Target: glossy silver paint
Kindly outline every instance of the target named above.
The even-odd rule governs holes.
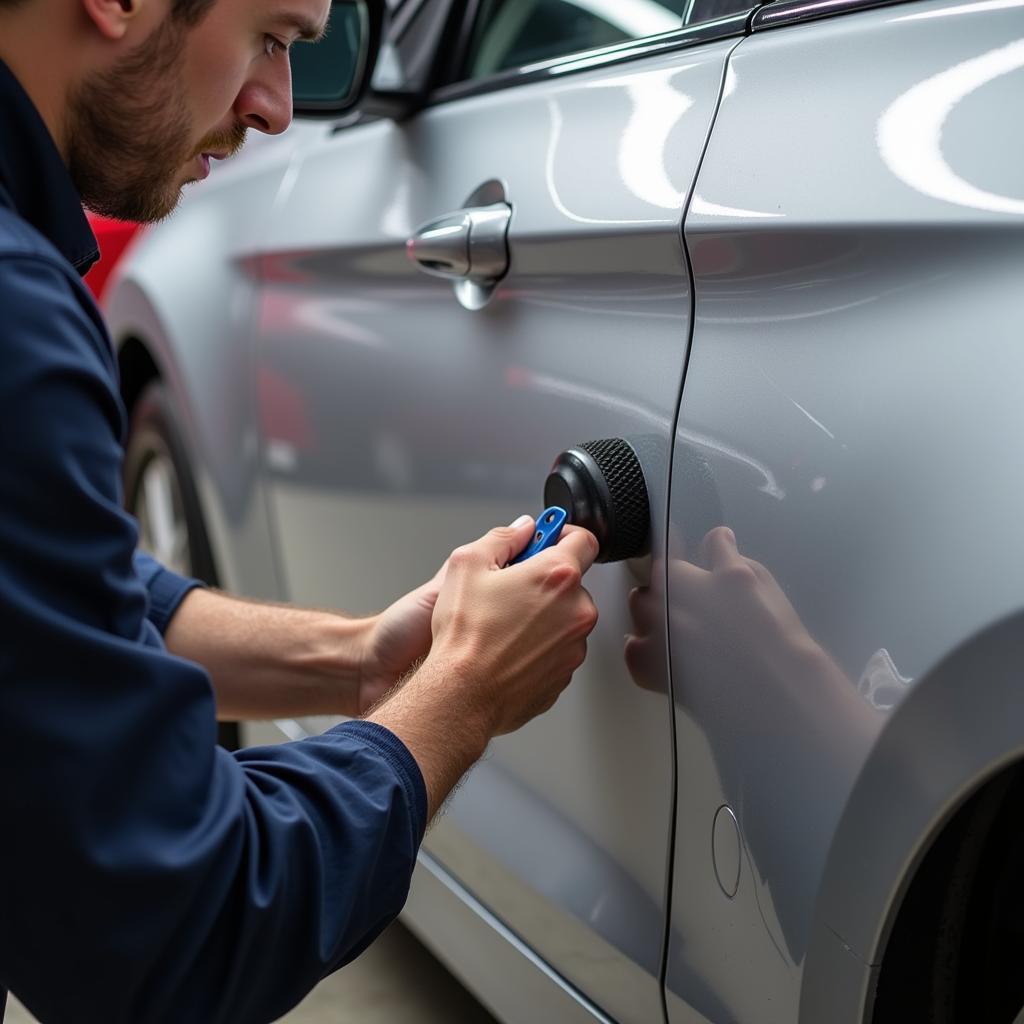
[[[539,1019],[557,1021],[561,1024],[613,1024],[610,1018],[556,972],[428,853],[421,852],[403,919],[454,973],[469,980],[477,997],[503,1022],[510,1024],[534,1024]]]
[[[268,487],[289,598],[371,612],[430,576],[453,547],[526,511],[539,512],[546,473],[559,450],[585,439],[620,435],[644,440],[658,538],[665,535],[668,450],[687,350],[690,297],[679,227],[720,90],[731,40],[648,61],[443,103],[402,124],[379,122],[350,129],[306,151],[276,203],[277,214],[263,244],[257,373],[273,384],[262,407]],[[627,596],[636,579],[628,566],[600,566],[587,579],[602,614],[586,665],[554,710],[519,733],[496,741],[425,842],[430,854],[552,967],[618,1021],[649,1021],[662,1015],[660,986],[672,805],[672,745],[666,677],[649,692],[633,685],[622,661]],[[485,308],[469,311],[455,297],[450,283],[424,275],[406,256],[406,241],[421,225],[462,206],[481,185],[497,178],[513,211],[508,231],[509,270]]]
[[[671,1021],[792,1022],[799,1016],[806,1022],[861,1021],[889,909],[923,841],[965,791],[1022,751],[1021,733],[1003,728],[1006,666],[985,657],[985,627],[1024,609],[1024,485],[1018,472],[1024,421],[1019,386],[1024,370],[1024,136],[1013,130],[1024,96],[1024,7],[1019,3],[912,3],[754,34],[737,48],[685,227],[696,293],[695,328],[676,441],[669,542],[668,597],[678,742],[678,812],[668,985]],[[678,563],[693,558],[700,535],[716,518],[733,529],[740,551],[763,564],[791,603],[797,620],[770,621],[741,586],[701,605]],[[724,802],[735,809],[744,841],[739,890],[730,901],[715,884],[710,839],[715,813]],[[794,645],[812,638],[826,654],[813,660],[794,654]],[[940,668],[944,658],[974,643],[974,656]],[[711,468],[703,477],[685,471],[694,463]]]

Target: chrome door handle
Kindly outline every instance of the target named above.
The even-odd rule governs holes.
[[[480,280],[497,280],[508,271],[507,231],[512,209],[507,203],[496,203],[487,206],[467,208],[441,217],[420,227],[407,243],[407,254],[426,273],[454,279],[469,278]]]
[[[470,268],[469,255],[469,246],[471,231],[470,211],[466,210],[439,218],[422,226],[406,243],[407,256],[425,272],[433,275],[458,279],[468,276]]]
[[[460,301],[469,308],[477,309],[486,303],[495,286],[508,271],[510,262],[507,238],[512,209],[506,201],[482,206],[472,206],[436,219],[420,227],[406,243],[407,256],[424,272],[452,280],[456,283],[456,293]]]

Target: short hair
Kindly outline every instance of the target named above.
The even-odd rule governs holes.
[[[212,6],[215,0],[172,0],[171,14],[174,19],[190,26],[197,24]],[[25,4],[30,0],[0,0],[0,9],[12,9]]]
[[[191,26],[197,24],[212,6],[215,0],[172,0],[172,18]]]

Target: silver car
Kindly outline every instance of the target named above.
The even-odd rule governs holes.
[[[1024,829],[1024,399],[1024,0],[778,0],[750,10],[747,0],[408,0],[392,3],[371,82],[380,19],[360,2],[334,5],[339,20],[307,78],[296,125],[223,166],[138,246],[109,293],[108,313],[132,418],[125,493],[157,555],[243,594],[372,613],[431,576],[451,548],[540,504],[543,480],[556,454],[579,441],[622,437],[638,451],[652,504],[649,556],[595,567],[586,580],[602,615],[585,665],[553,711],[493,745],[427,837],[404,919],[499,1018],[512,1022],[819,1024],[1012,1021],[1024,1003]],[[248,741],[300,736],[323,723],[292,721],[249,727]]]

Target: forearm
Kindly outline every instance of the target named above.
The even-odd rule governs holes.
[[[483,754],[493,732],[493,724],[488,722],[485,715],[466,706],[454,696],[466,686],[453,686],[456,677],[465,672],[460,666],[429,655],[426,660],[401,688],[394,691],[366,716],[367,720],[383,726],[399,738],[416,760],[425,783],[428,805],[428,821],[432,819],[461,778]]]
[[[184,599],[170,623],[164,638],[170,652],[201,664],[209,672],[215,689],[218,718],[227,720],[272,718],[320,714],[358,715],[362,653],[373,619],[349,619],[331,612],[314,611],[236,599],[214,591],[194,590]]]
[[[268,718],[315,714],[358,714],[362,653],[374,619],[348,619],[336,614],[240,600],[209,590],[194,590],[184,599],[168,628],[165,638],[169,651],[205,666],[213,681],[219,719]],[[466,689],[465,684],[451,685],[466,672],[464,667],[438,657],[429,657],[401,688],[394,690],[365,717],[397,735],[415,759],[425,780],[430,820],[460,779],[483,754],[493,728],[482,709],[468,708],[453,695]]]

